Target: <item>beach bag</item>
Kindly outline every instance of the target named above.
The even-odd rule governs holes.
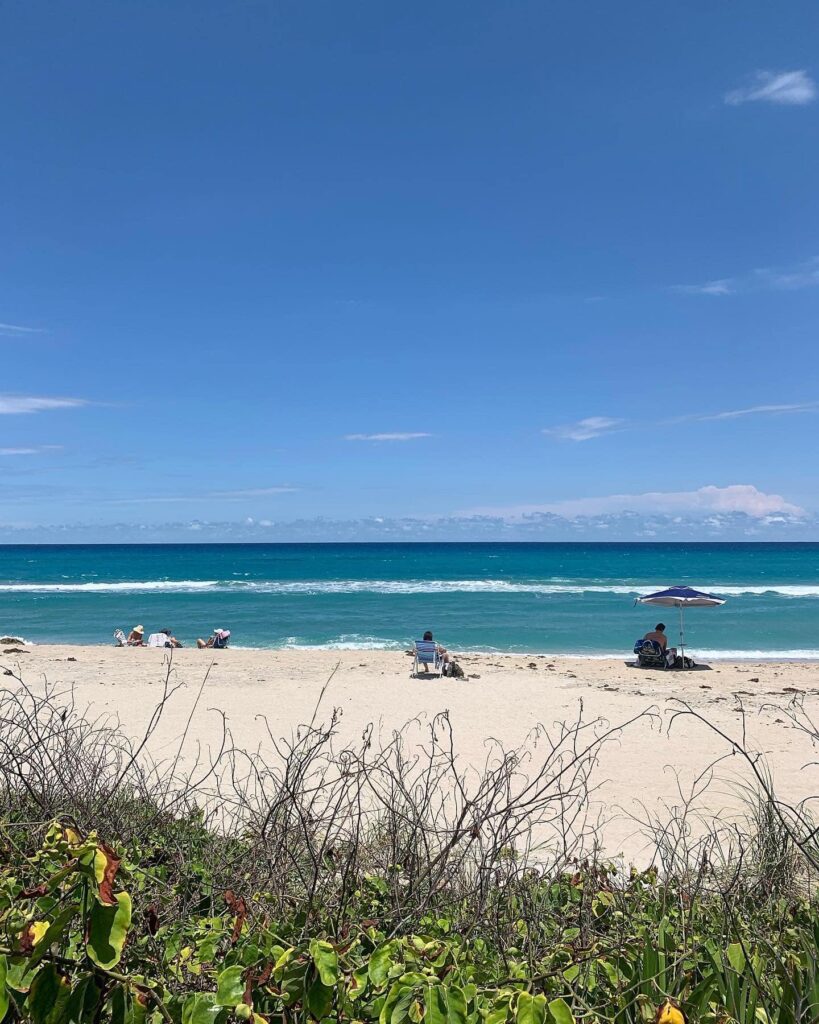
[[[447,677],[454,678],[465,678],[464,670],[454,660],[449,662],[445,663],[442,669],[442,674]]]

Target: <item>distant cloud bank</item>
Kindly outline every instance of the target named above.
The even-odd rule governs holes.
[[[731,90],[724,95],[724,103],[735,106],[750,102],[763,102],[780,105],[802,106],[813,102],[817,95],[817,86],[806,70],[782,71],[758,70],[745,85]]]
[[[21,523],[0,523],[0,543],[195,542],[532,541],[638,541],[642,540],[693,541],[790,540],[819,541],[819,518],[777,494],[766,493],[748,483],[725,486],[708,485],[691,491],[655,492],[633,495],[612,495],[522,506],[478,509],[427,518],[373,516],[349,520],[244,518],[238,521],[189,519],[155,523],[80,523],[45,526]]]
[[[722,487],[710,485],[691,491],[663,492],[648,492],[640,494],[621,494],[565,500],[550,503],[477,509],[471,510],[471,514],[488,515],[509,519],[515,519],[543,513],[572,518],[579,516],[599,516],[611,513],[631,512],[641,514],[672,514],[705,515],[715,512],[741,513],[756,518],[776,513],[784,513],[798,518],[805,516],[805,510],[776,494],[768,494],[749,484],[734,484]]]

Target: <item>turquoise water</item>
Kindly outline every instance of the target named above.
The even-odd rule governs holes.
[[[401,647],[427,629],[455,649],[596,655],[629,653],[635,638],[657,622],[658,612],[634,605],[635,596],[679,582],[718,593],[729,599],[721,608],[692,610],[686,614],[686,631],[693,652],[704,656],[819,657],[819,544],[451,544],[0,546],[0,631],[38,642],[110,643],[113,629],[143,623],[148,633],[168,626],[186,645],[217,627],[230,628],[235,645],[244,647],[325,646],[356,649]],[[677,611],[669,608],[662,613],[673,639],[677,631]]]

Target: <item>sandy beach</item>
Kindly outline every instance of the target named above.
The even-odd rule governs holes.
[[[533,728],[576,719],[581,710],[585,721],[601,718],[615,727],[651,710],[616,735],[602,748],[593,780],[598,784],[591,810],[605,819],[602,833],[607,854],[640,860],[647,846],[632,817],[678,804],[707,765],[732,751],[730,744],[693,716],[671,719],[681,699],[731,737],[741,739],[745,708],[746,747],[763,753],[781,797],[793,802],[818,792],[819,769],[804,766],[817,757],[806,734],[795,727],[786,713],[796,699],[819,720],[819,667],[816,663],[716,662],[707,669],[683,673],[635,669],[623,661],[527,656],[459,655],[467,679],[410,678],[411,659],[403,653],[378,651],[234,650],[215,652],[184,649],[173,653],[171,679],[178,686],[152,739],[151,752],[158,759],[176,750],[206,673],[208,677],[189,729],[187,745],[215,746],[221,735],[221,710],[236,742],[249,750],[270,745],[263,714],[274,736],[288,736],[300,724],[312,720],[320,694],[329,680],[315,720],[328,721],[334,709],[340,709],[339,740],[354,741],[371,722],[386,735],[414,718],[420,743],[424,723],[446,709],[450,714],[458,757],[464,766],[484,763],[489,736],[509,747],[522,743]],[[0,656],[8,687],[16,674],[37,691],[46,679],[61,690],[73,689],[78,704],[118,716],[127,732],[138,738],[160,696],[168,669],[167,652],[151,649],[116,649],[99,646],[33,646]],[[742,810],[738,782],[751,776],[736,754],[720,762],[711,785],[697,803],[701,811],[725,821]]]

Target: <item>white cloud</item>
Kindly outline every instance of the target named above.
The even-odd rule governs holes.
[[[721,296],[765,290],[794,291],[819,286],[819,258],[814,257],[806,261],[787,268],[758,268],[748,273],[730,278],[716,279],[699,284],[675,285],[670,289],[681,294]]]
[[[682,285],[674,286],[673,290],[687,294],[698,294],[716,296],[720,296],[732,294],[735,289],[734,282],[730,279],[719,279],[696,285]]]
[[[819,259],[815,257],[790,269],[761,268],[754,271],[753,275],[757,283],[763,287],[789,291],[819,286]]]
[[[31,334],[43,333],[44,329],[6,323],[0,323],[0,335],[9,336],[17,336]]]
[[[541,513],[549,513],[566,517],[603,515],[623,512],[703,515],[718,512],[726,513],[739,512],[755,517],[764,517],[778,512],[800,517],[806,513],[802,508],[787,501],[780,495],[766,493],[749,484],[735,484],[722,487],[708,485],[692,491],[662,492],[648,492],[640,494],[620,494],[562,500],[556,502],[500,508],[486,508],[470,510],[467,514],[500,516],[513,519]]]
[[[41,454],[45,452],[62,450],[62,445],[43,445],[34,447],[0,447],[0,456],[17,456]]]
[[[87,400],[74,398],[63,398],[28,396],[0,394],[0,415],[30,414],[50,410],[82,407],[88,404]]]
[[[431,434],[423,432],[408,432],[404,433],[387,433],[365,434],[349,434],[344,436],[344,440],[349,441],[393,442],[401,442],[430,437]]]
[[[597,416],[586,418],[576,422],[544,429],[542,433],[558,439],[579,442],[589,440],[621,428],[624,420],[606,417]]]
[[[701,414],[683,417],[671,422],[680,422],[693,420],[700,421],[713,421],[742,418],[747,416],[762,415],[774,415],[792,413],[812,412],[819,411],[819,402],[814,402],[783,404],[774,404],[762,405],[734,410],[729,410],[711,414]]]
[[[730,91],[724,95],[724,102],[729,105],[738,105],[748,102],[760,101],[780,105],[805,105],[812,102],[817,97],[817,87],[810,75],[804,70],[777,72],[765,70],[758,70],[746,85]]]
[[[298,492],[300,488],[289,485],[279,485],[270,487],[227,491],[217,491],[200,494],[180,495],[140,496],[118,499],[112,499],[106,504],[153,504],[199,502],[209,500],[239,500],[247,498],[263,497]]]

